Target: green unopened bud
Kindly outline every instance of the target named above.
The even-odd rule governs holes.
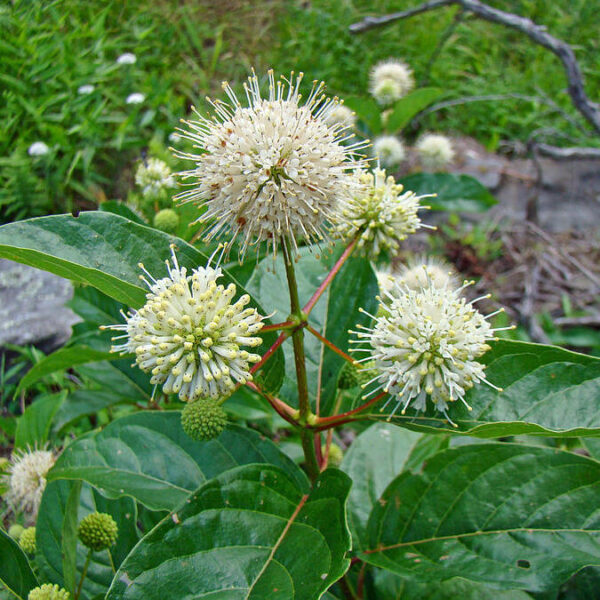
[[[375,361],[374,360],[364,363],[357,371],[357,375],[358,385],[363,385],[367,383],[373,379],[376,375],[375,368]]]
[[[3,457],[1,458],[0,459],[0,473],[1,473],[6,470],[7,470],[8,467],[10,462],[9,460]]]
[[[343,457],[343,451],[337,444],[333,443],[329,446],[328,465],[336,467],[340,465],[342,461]]]
[[[346,362],[343,367],[340,374],[338,382],[338,388],[343,390],[350,389],[358,385],[357,373],[358,369],[356,365],[349,362]]]
[[[106,549],[114,545],[117,539],[118,531],[118,527],[112,516],[106,513],[95,512],[88,515],[78,524],[78,536],[83,545],[94,551],[98,551]]]
[[[180,220],[178,214],[172,209],[167,209],[161,210],[155,214],[153,221],[153,226],[157,229],[166,233],[176,233]]]
[[[44,584],[29,591],[28,600],[70,600],[71,596],[69,592],[63,588],[59,588],[58,584]]]
[[[23,551],[30,554],[34,554],[36,550],[36,527],[30,527],[25,529],[24,529],[20,536],[18,541],[20,546]]]
[[[217,401],[210,399],[200,399],[186,405],[182,412],[181,419],[182,426],[186,434],[193,439],[200,441],[213,439],[219,436],[224,429],[227,423],[227,417],[225,411]]]
[[[18,524],[12,524],[8,530],[8,535],[12,538],[18,542],[21,536],[25,529],[22,525]]]

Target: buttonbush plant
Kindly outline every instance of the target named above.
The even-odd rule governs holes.
[[[82,317],[68,345],[43,359],[21,379],[17,393],[25,393],[45,376],[67,369],[77,385],[36,397],[17,421],[14,456],[2,469],[6,523],[35,526],[35,554],[27,556],[14,538],[0,530],[0,581],[21,600],[52,594],[78,599],[239,598],[271,599],[530,598],[593,586],[600,563],[600,525],[597,508],[600,485],[600,359],[557,348],[503,339],[492,315],[484,316],[456,276],[440,276],[427,261],[413,274],[379,273],[386,250],[423,224],[422,197],[438,190],[404,190],[384,175],[365,177],[364,144],[353,145],[350,128],[327,120],[338,102],[291,76],[284,80],[250,76],[244,101],[227,86],[227,99],[214,102],[215,117],[194,116],[180,131],[200,147],[179,179],[179,197],[203,228],[188,241],[152,227],[124,206],[113,203],[104,210],[36,218],[0,226],[0,255],[71,279],[76,284],[72,307]],[[52,453],[50,463],[22,459],[36,452]],[[369,211],[347,223],[363,202]],[[94,545],[83,535],[94,521]]]

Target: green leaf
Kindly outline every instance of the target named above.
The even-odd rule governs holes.
[[[65,370],[78,365],[101,360],[110,360],[117,359],[119,355],[80,345],[61,348],[45,357],[31,368],[19,383],[16,392],[18,394],[29,387],[40,379],[57,371]]]
[[[357,115],[357,117],[365,123],[369,129],[372,135],[378,135],[382,131],[381,108],[374,99],[363,97],[348,97],[344,99],[344,104],[354,111]]]
[[[271,441],[250,430],[236,426],[229,426],[217,439],[201,443],[193,441],[181,429],[179,411],[137,413],[114,421],[101,431],[88,434],[78,439],[67,447],[48,476],[48,480],[65,479],[83,479],[96,487],[107,497],[131,496],[149,508],[156,510],[164,509],[171,510],[182,502],[198,487],[208,479],[240,465],[252,463],[269,463],[287,469],[301,486],[305,481],[305,475]]]
[[[138,224],[146,225],[143,219],[132,210],[128,206],[122,202],[112,200],[114,201],[106,201],[101,203],[98,208],[99,211],[106,212],[118,215],[128,219]]]
[[[110,392],[117,396],[134,401],[146,401],[150,399],[153,387],[149,382],[149,377],[135,366],[131,366],[131,359],[124,359],[85,364],[78,367],[78,372],[102,386],[104,392]]]
[[[0,528],[0,556],[3,558],[0,561],[0,582],[5,586],[19,598],[23,600],[26,600],[30,590],[37,587],[38,583],[34,574],[25,555],[18,545],[5,531]]]
[[[175,244],[179,264],[188,268],[206,265],[208,259],[204,254],[182,240],[133,222],[118,215],[97,211],[88,211],[74,218],[70,215],[60,215],[37,218],[7,224],[0,227],[0,256],[49,271],[77,282],[91,285],[107,295],[134,308],[140,307],[146,300],[146,289],[140,284],[138,263],[142,260],[147,270],[156,277],[161,277],[166,271],[164,261],[170,258],[170,245]],[[273,371],[273,376],[283,377],[283,353],[279,350],[263,369],[265,374]],[[264,342],[257,352],[263,354],[276,338],[275,332],[262,335]],[[221,282],[236,284],[240,295],[246,291],[225,272]],[[250,305],[257,308],[261,314],[267,314],[252,300]]]
[[[458,427],[454,428],[430,405],[425,413],[408,410],[406,415],[396,413],[390,422],[418,431],[429,432],[453,432],[484,438],[493,438],[525,434],[545,435],[555,437],[600,436],[600,362],[598,358],[572,352],[555,347],[508,340],[491,342],[492,349],[481,360],[488,365],[485,372],[487,380],[504,389],[500,393],[484,384],[479,384],[466,394],[465,399],[472,407],[471,413],[459,401],[449,407],[449,415]],[[369,414],[369,418],[380,420],[388,417],[376,408]]]
[[[597,509],[597,499],[600,492],[600,463],[576,454],[540,447],[495,443],[464,446],[439,453],[427,462],[422,474],[403,473],[392,482],[374,507],[368,522],[369,549],[359,555],[367,562],[421,582],[442,581],[457,576],[503,589],[519,588],[534,591],[549,590],[559,585],[575,572],[588,565],[600,565],[600,514]]]
[[[111,548],[111,555],[117,568],[139,539],[136,527],[137,513],[135,504],[129,497],[116,500],[107,500],[94,491],[87,483],[60,480],[49,482],[44,492],[36,526],[36,562],[45,581],[67,588],[75,578],[75,586],[79,582],[88,551],[78,540],[75,534],[77,524],[85,516],[95,511],[109,513],[117,523],[119,531],[116,545]],[[92,557],[82,590],[81,599],[90,600],[100,594],[104,596],[114,576],[107,551],[93,553]]]
[[[458,578],[454,578],[448,581],[428,583],[419,583],[409,580],[389,571],[377,569],[375,573],[373,586],[375,591],[373,598],[380,600],[390,599],[417,600],[533,600],[530,595],[517,589],[502,591],[489,586]]]
[[[123,403],[132,403],[131,399],[119,395],[112,391],[80,389],[68,395],[56,413],[53,420],[53,434],[58,435],[66,428],[84,417],[96,414],[103,409]]]
[[[15,437],[15,448],[23,448],[30,446],[43,445],[48,439],[49,434],[53,419],[66,397],[66,390],[55,394],[40,396],[27,408],[22,416],[18,419]]]
[[[423,87],[414,91],[397,101],[387,119],[386,124],[386,129],[391,133],[397,133],[404,129],[416,115],[432,103],[440,98],[444,93],[443,89],[432,87]]]
[[[360,312],[359,308],[364,309],[367,313],[376,314],[378,303],[376,297],[379,292],[377,279],[369,261],[364,258],[350,258],[344,265],[333,281],[327,295],[327,304],[325,337],[336,346],[348,354],[349,350],[350,329],[354,329],[359,325],[366,326],[370,325],[371,319],[367,314]],[[321,406],[321,415],[332,414],[339,375],[346,361],[337,354],[325,347],[323,358]]]
[[[435,194],[438,196],[426,199],[426,203],[434,210],[441,210],[459,212],[484,212],[497,203],[493,195],[476,179],[467,175],[459,175],[447,173],[418,173],[404,177],[398,180],[407,190],[411,190],[418,195]]]
[[[341,468],[352,479],[353,483],[348,502],[348,519],[353,541],[354,550],[368,548],[366,534],[367,522],[372,508],[388,485],[399,473],[409,469],[418,469],[428,455],[420,451],[420,442],[426,438],[432,438],[443,444],[445,439],[441,436],[426,436],[395,427],[389,424],[375,424],[360,434],[350,447],[343,460]],[[438,446],[430,448],[430,456],[440,448]],[[418,456],[418,461],[414,462],[414,456]]]
[[[331,584],[344,574],[350,564],[344,553],[350,549],[350,538],[346,527],[344,505],[350,486],[348,477],[336,469],[325,470],[310,493],[280,469],[270,466],[248,465],[223,474],[205,484],[179,509],[144,538],[126,560],[117,574],[107,596],[107,600],[163,599],[167,589],[171,600],[205,597],[228,599],[311,600],[320,597]]]

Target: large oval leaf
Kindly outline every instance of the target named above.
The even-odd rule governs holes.
[[[31,219],[7,224],[0,227],[0,257],[6,258],[43,269],[77,282],[89,284],[111,297],[136,309],[145,302],[146,289],[140,284],[138,263],[142,261],[148,271],[156,277],[162,277],[166,271],[164,261],[170,258],[170,244],[175,244],[179,263],[189,268],[207,264],[207,256],[182,240],[146,226],[135,223],[118,215],[97,211],[88,211],[74,217],[70,215],[58,215]],[[264,368],[268,377],[283,371],[283,353],[279,350]],[[276,334],[272,332],[263,335],[264,343],[257,352],[262,353],[276,340]],[[236,283],[239,295],[244,292],[243,287],[225,272],[222,281]],[[262,308],[252,301],[261,314],[266,314]]]
[[[395,427],[390,424],[376,423],[358,436],[344,457],[340,468],[349,475],[353,482],[348,502],[348,517],[354,548],[363,549],[367,547],[366,530],[368,518],[372,508],[387,486],[396,476],[404,471],[419,468],[425,459],[447,444],[447,439],[442,436],[428,436]]]
[[[458,401],[449,407],[449,415],[458,427],[454,428],[430,406],[426,413],[408,410],[404,416],[398,411],[391,421],[396,424],[424,432],[452,432],[488,438],[525,434],[560,436],[600,436],[600,362],[598,358],[572,352],[556,347],[505,340],[492,343],[492,349],[481,359],[487,364],[486,377],[504,390],[498,392],[484,384],[477,385],[465,396],[472,408],[471,413]],[[386,414],[375,409],[368,414],[370,419],[387,419]]]
[[[385,125],[387,130],[392,133],[397,133],[409,124],[412,119],[420,112],[443,95],[444,91],[440,88],[430,87],[422,87],[410,93],[396,102],[387,118]]]
[[[118,567],[139,539],[136,523],[137,512],[135,503],[129,498],[121,498],[117,500],[108,500],[96,492],[86,482],[61,480],[50,482],[45,489],[36,526],[36,562],[45,581],[58,584],[73,594],[80,579],[88,551],[77,538],[77,525],[82,518],[95,511],[111,514],[118,527],[118,536],[116,544],[110,549],[111,559],[106,551],[93,552],[82,590],[81,598],[90,599],[100,594],[104,596],[114,575],[110,560]]]
[[[600,565],[600,514],[598,510],[598,497],[600,493],[600,462],[579,455],[547,448],[508,444],[490,443],[464,446],[439,453],[430,460],[421,475],[406,473],[396,478],[375,505],[368,524],[370,550],[361,553],[361,558],[372,564],[423,582],[448,579],[457,576],[507,589],[514,588],[542,591],[558,586],[572,574],[587,565]]]
[[[225,600],[313,600],[319,598],[331,584],[344,574],[350,563],[345,554],[351,546],[345,520],[345,502],[350,486],[350,480],[345,474],[334,469],[327,470],[321,475],[310,493],[280,469],[271,466],[249,465],[228,472],[206,483],[178,510],[168,517],[142,540],[121,566],[107,595],[107,600],[162,600],[167,596],[173,600],[206,597]]]
[[[2,558],[0,561],[0,584],[2,584],[16,596],[22,600],[26,599],[30,590],[38,585],[38,583],[25,555],[18,545],[5,531],[0,528],[0,555]]]
[[[436,198],[427,198],[427,204],[434,210],[441,210],[461,212],[483,212],[497,203],[493,195],[476,179],[468,175],[461,175],[446,173],[418,173],[401,178],[399,182],[403,184],[405,188],[413,191],[419,195],[436,193]]]
[[[231,425],[217,439],[202,443],[196,442],[187,436],[181,427],[179,411],[137,413],[114,421],[104,429],[81,437],[67,447],[48,475],[48,480],[65,479],[83,479],[96,487],[107,497],[131,496],[149,508],[170,510],[180,504],[205,481],[237,466],[252,463],[270,463],[287,470],[299,485],[305,485],[306,480],[300,469],[271,442],[254,431]]]

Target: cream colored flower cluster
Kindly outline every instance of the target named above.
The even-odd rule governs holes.
[[[296,248],[298,236],[308,242],[318,242],[327,237],[327,225],[338,221],[340,206],[357,191],[357,183],[351,174],[352,170],[365,166],[366,161],[355,153],[367,145],[366,141],[351,143],[350,120],[339,122],[339,100],[323,96],[324,83],[315,82],[310,93],[303,103],[299,88],[303,74],[277,82],[270,70],[268,96],[262,97],[257,76],[253,74],[245,85],[247,105],[243,106],[227,83],[223,85],[230,103],[213,101],[216,117],[204,117],[198,114],[198,120],[187,122],[189,131],[181,131],[182,135],[204,150],[201,154],[176,153],[179,157],[195,161],[196,168],[180,174],[184,185],[190,187],[177,196],[180,201],[206,205],[206,211],[198,220],[202,222],[212,222],[207,239],[226,231],[240,242],[240,254],[243,259],[249,244],[265,242],[274,255],[282,237],[289,236]]]
[[[252,379],[248,365],[260,361],[260,356],[247,351],[243,347],[257,347],[262,340],[254,335],[263,327],[262,318],[254,308],[245,308],[250,301],[250,296],[244,295],[232,303],[237,288],[233,283],[225,287],[216,283],[222,275],[220,267],[198,267],[188,275],[185,267],[180,267],[172,248],[172,266],[167,262],[168,276],[157,280],[146,272],[151,281],[145,280],[150,289],[145,306],[126,315],[126,323],[110,326],[113,330],[123,330],[126,341],[113,347],[114,352],[135,353],[137,365],[144,371],[152,374],[151,383],[162,386],[166,394],[178,394],[181,400],[190,401],[200,398],[221,398],[231,395],[236,382],[243,384]]]
[[[390,59],[379,63],[372,68],[370,75],[370,81],[369,90],[378,103],[385,106],[392,104],[410,92],[414,87],[415,83],[412,71],[405,62],[394,59]]]
[[[349,240],[360,233],[358,248],[366,255],[375,259],[382,251],[393,252],[399,249],[399,244],[408,234],[413,233],[421,226],[428,227],[422,224],[417,212],[426,206],[420,206],[421,199],[428,196],[417,196],[413,191],[404,191],[403,186],[396,183],[392,176],[386,176],[385,170],[375,168],[373,172],[358,171],[356,176],[362,186],[362,191],[346,203],[343,212],[344,221],[337,228],[342,237]]]
[[[384,293],[385,311],[375,318],[374,326],[353,332],[357,337],[354,351],[367,353],[360,362],[375,360],[372,383],[377,385],[368,395],[380,390],[391,395],[383,408],[391,401],[397,402],[391,416],[402,406],[402,415],[410,405],[417,410],[425,410],[428,397],[434,405],[451,422],[447,414],[448,404],[460,399],[470,409],[464,398],[466,391],[479,382],[489,383],[484,376],[485,366],[476,360],[491,348],[487,343],[494,338],[494,330],[483,315],[460,294],[465,286],[456,289],[427,277],[426,285],[413,287],[397,280]]]
[[[165,189],[175,187],[175,181],[167,164],[162,160],[155,158],[150,158],[146,161],[140,163],[136,172],[135,179],[136,184],[142,188],[142,193],[145,197],[154,198],[158,196]]]

